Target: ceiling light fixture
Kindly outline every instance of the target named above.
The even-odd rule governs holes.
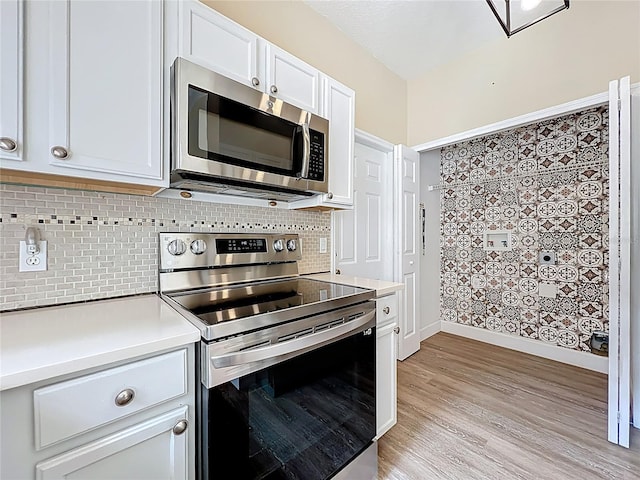
[[[569,0],[486,0],[491,10],[496,17],[508,38],[509,37],[522,30],[543,20],[556,13],[569,8]]]
[[[541,2],[541,0],[521,0],[520,5],[521,9],[527,11],[531,10],[537,7]]]

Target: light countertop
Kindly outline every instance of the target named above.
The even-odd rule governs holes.
[[[340,275],[329,273],[321,273],[317,274],[305,275],[306,278],[347,285],[364,288],[372,289],[376,291],[376,297],[380,297],[386,295],[402,290],[404,286],[402,283],[398,283],[361,277],[356,277],[344,275]]]
[[[59,306],[47,307],[5,313],[0,316],[0,391],[53,377],[132,358],[196,342],[200,337],[199,330],[154,294]]]

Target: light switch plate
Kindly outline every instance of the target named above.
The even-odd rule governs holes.
[[[556,298],[557,292],[557,285],[550,283],[539,283],[538,293],[540,297]]]
[[[325,237],[321,237],[319,240],[319,253],[327,253],[327,238]]]
[[[27,252],[26,241],[20,241],[19,250],[19,272],[40,271],[47,271],[47,241],[38,241],[39,249],[39,253],[30,256]]]

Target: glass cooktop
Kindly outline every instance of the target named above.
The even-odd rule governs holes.
[[[337,308],[374,298],[374,291],[356,287],[296,277],[283,280],[270,281],[217,288],[204,291],[174,293],[167,296],[198,319],[206,326],[220,326],[245,319],[260,318],[260,322],[245,322],[244,326],[239,325],[232,329],[224,330],[242,333],[260,327],[324,312]],[[271,317],[267,322],[263,321],[265,316]]]

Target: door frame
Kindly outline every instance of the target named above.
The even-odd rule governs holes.
[[[378,150],[386,154],[387,158],[388,171],[392,176],[393,172],[393,153],[394,145],[391,143],[359,129],[355,129],[355,144],[359,144]],[[332,234],[331,243],[331,272],[335,273],[338,266],[336,262],[336,255],[337,251],[336,240],[336,221],[335,214],[341,211],[333,211],[331,215],[331,230]],[[385,244],[391,249],[393,246],[393,234],[391,233],[383,239]],[[390,262],[387,266],[388,270],[393,272],[395,267],[395,256],[391,255],[388,261]],[[355,176],[356,164],[355,145],[354,146],[354,160],[353,171]],[[355,179],[352,185],[355,185]]]
[[[607,104],[610,100],[611,90],[519,116],[424,143],[411,147],[421,153],[431,151],[460,142],[496,133],[531,123],[538,122],[573,113],[586,109]],[[618,421],[625,422],[628,426],[630,406],[630,400],[625,405],[619,404],[619,395],[615,396],[614,400],[617,408],[613,409],[612,392],[620,392],[619,377],[609,374],[609,406],[608,425],[609,441],[628,447],[628,437],[625,444],[621,443],[618,434]],[[630,292],[630,281],[635,286],[640,279],[640,258],[631,258],[636,268],[631,270],[631,275],[627,275],[622,279],[627,284],[622,286],[623,290]],[[622,205],[622,217],[628,219],[633,212],[636,217],[633,226],[636,239],[640,238],[640,216],[638,211],[630,212],[630,205]],[[630,314],[634,322],[631,332],[637,335],[640,328],[640,301],[633,300],[637,303],[632,303]],[[635,412],[634,425],[640,428],[640,382],[633,384]],[[640,352],[632,351],[623,343],[621,362],[630,362],[631,356],[636,359],[640,357]],[[622,373],[628,377],[623,380],[627,385],[622,387],[624,391],[629,385],[631,374],[636,379],[640,379],[640,371],[630,371],[627,367]],[[640,95],[640,82],[630,86],[631,95]],[[624,183],[626,189],[625,198],[630,199],[630,181]],[[640,141],[637,136],[631,139],[634,146],[640,145]],[[629,339],[629,329],[627,325],[624,329],[624,335]],[[634,120],[640,121],[640,112],[634,114]],[[633,348],[640,348],[640,341],[635,341]],[[609,371],[612,371],[611,358],[609,356]],[[631,178],[627,170],[625,174],[627,179]],[[618,417],[621,409],[626,413]],[[628,244],[631,237],[627,236],[626,240]],[[640,152],[636,152],[635,156],[640,156]],[[628,235],[633,234],[627,229]],[[638,172],[631,172],[637,176]],[[633,194],[638,196],[638,191]]]

